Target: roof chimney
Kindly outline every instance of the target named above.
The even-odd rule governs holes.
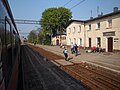
[[[93,19],[93,17],[90,17],[90,19]]]
[[[99,17],[103,16],[103,12],[100,13],[102,14],[98,14],[98,18]]]
[[[113,10],[113,12],[117,12],[118,11],[118,7],[114,7]]]

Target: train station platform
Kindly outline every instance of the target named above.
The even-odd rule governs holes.
[[[97,67],[101,67],[112,71],[115,72],[119,73],[120,75],[120,55],[119,51],[118,53],[109,52],[99,53],[86,53],[84,49],[80,49],[78,53],[78,56],[76,56],[73,54],[71,54],[70,47],[66,47],[68,51],[69,55],[69,61],[61,60],[56,60],[51,62],[56,63],[57,66],[64,65],[62,66],[66,65],[70,65],[78,63],[87,63],[93,65]],[[42,45],[36,44],[35,46],[39,47],[51,52],[64,57],[63,50],[65,49],[63,49],[58,46],[52,46]]]

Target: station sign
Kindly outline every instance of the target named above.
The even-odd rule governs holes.
[[[103,32],[103,36],[115,36],[115,32]]]

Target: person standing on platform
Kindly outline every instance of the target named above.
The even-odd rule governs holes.
[[[78,53],[78,47],[76,43],[74,46],[75,54],[76,57]]]
[[[65,48],[63,52],[65,57],[66,62],[68,59],[68,50]]]
[[[71,44],[71,52],[73,55],[74,51],[74,46],[72,42]]]

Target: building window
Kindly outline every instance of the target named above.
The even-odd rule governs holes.
[[[73,39],[73,44],[76,44],[76,38]]]
[[[78,45],[82,46],[82,39],[80,38],[78,38]]]
[[[73,27],[73,33],[75,33],[75,27]]]
[[[62,40],[66,40],[66,37],[62,36],[61,39]]]
[[[99,36],[97,39],[97,47],[101,47],[101,38]]]
[[[68,39],[68,44],[71,45],[71,38]]]
[[[71,32],[71,28],[69,28],[68,31],[69,35]]]
[[[112,26],[112,19],[108,19],[106,23],[106,27],[109,28],[113,27]]]
[[[91,30],[91,24],[89,24],[88,30]]]
[[[59,38],[59,36],[56,36],[56,38]]]
[[[100,23],[99,21],[96,25],[96,29],[100,29]]]
[[[78,33],[82,32],[81,31],[81,26],[78,26]]]

